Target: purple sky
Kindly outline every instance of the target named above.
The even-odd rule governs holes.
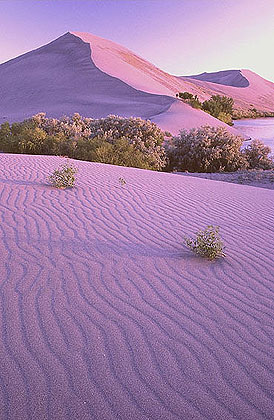
[[[14,57],[47,43],[70,30],[88,32],[110,39],[127,47],[167,72],[178,75],[184,75],[228,69],[247,68],[274,82],[274,56],[273,52],[274,40],[274,0],[107,0],[0,0],[0,62],[4,62]]]

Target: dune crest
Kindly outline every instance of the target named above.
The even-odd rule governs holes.
[[[90,45],[92,59],[97,67],[111,76],[117,77],[136,89],[150,93],[173,96],[179,91],[184,90],[194,92],[198,89],[190,83],[181,81],[175,76],[173,76],[163,71],[126,48],[109,40],[88,33],[76,32],[70,32]]]

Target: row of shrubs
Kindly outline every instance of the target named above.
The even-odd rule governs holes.
[[[236,109],[233,110],[233,112],[232,116],[233,120],[243,119],[247,118],[248,119],[263,118],[270,117],[274,117],[274,112],[266,111],[261,111],[256,109],[255,107],[251,106],[248,110]]]
[[[44,113],[40,113],[25,121],[11,124],[7,122],[1,125],[0,134],[0,149],[5,152],[16,153],[58,155],[65,155],[71,158],[127,166],[135,166],[146,169],[162,170],[166,165],[167,161],[163,144],[165,133],[153,123],[137,118],[124,118],[116,116],[110,116],[99,119],[84,118],[75,113],[72,117],[62,117],[61,119],[47,118]]]
[[[197,95],[194,95],[188,92],[179,92],[176,96],[193,107],[193,108],[200,109],[208,113],[214,117],[218,119],[231,126],[233,125],[232,118],[234,110],[233,111],[234,102],[233,98],[225,96],[217,95],[213,95],[210,99],[203,102],[200,101]]]
[[[83,118],[79,114],[75,114],[71,117],[64,117],[60,119],[46,118],[45,114],[40,113],[23,122],[10,124],[7,122],[1,125],[0,132],[0,150],[9,153],[60,155],[76,159],[155,170],[201,172],[208,172],[233,171],[247,169],[273,169],[273,160],[270,156],[271,149],[258,140],[254,140],[248,147],[242,149],[243,139],[239,136],[235,136],[222,127],[217,128],[206,126],[188,131],[182,130],[178,136],[174,137],[163,131],[153,123],[139,118],[127,118],[112,116],[100,119]]]
[[[225,96],[217,95],[213,95],[210,99],[203,102],[200,101],[197,95],[194,95],[188,92],[178,92],[176,96],[193,107],[193,108],[200,109],[208,113],[214,117],[218,119],[231,126],[233,125],[233,120],[248,118],[253,118],[274,117],[274,112],[257,110],[253,105],[250,105],[250,108],[245,110],[241,109],[234,109],[234,102],[233,98]]]

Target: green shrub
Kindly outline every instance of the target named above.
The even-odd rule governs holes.
[[[270,117],[274,117],[274,112],[268,111],[261,111],[256,109],[255,107],[251,106],[251,108],[247,109],[234,109],[233,111],[232,118],[235,120],[248,118],[249,119],[257,118]]]
[[[218,118],[221,121],[231,126],[233,126],[232,116],[229,114],[222,112],[218,115],[217,119]]]
[[[195,239],[191,238],[185,238],[185,243],[193,252],[202,257],[208,258],[209,260],[213,260],[217,258],[225,256],[223,243],[219,235],[219,227],[215,227],[210,225],[203,230],[199,230],[196,235],[197,235]]]
[[[84,118],[75,113],[72,117],[62,117],[61,119],[47,118],[44,113],[40,113],[20,123],[14,123],[10,127],[9,123],[2,124],[0,131],[0,149],[5,152],[56,155],[64,155],[74,158],[105,163],[156,170],[162,170],[166,164],[166,156],[163,142],[168,133],[164,132],[153,123],[137,118],[126,118],[114,116],[98,119]]]
[[[104,137],[98,137],[91,139],[79,139],[77,143],[77,148],[75,152],[75,158],[83,160],[130,167],[135,167],[145,169],[155,169],[154,165],[149,161],[148,157],[139,150],[135,148],[133,144],[130,144],[126,138],[121,138],[117,139],[112,143],[108,142]]]
[[[166,157],[163,145],[165,134],[157,125],[152,122],[133,117],[127,118],[111,115],[105,118],[97,119],[92,120],[90,124],[90,139],[101,137],[111,144],[115,144],[117,140],[122,138],[127,139],[128,143],[132,145],[135,150],[141,152],[147,165],[149,166],[149,169],[160,170],[166,166]]]
[[[207,112],[211,115],[216,118],[222,113],[228,114],[232,116],[233,112],[233,108],[234,102],[233,98],[218,95],[214,95],[208,100],[203,102],[202,107],[203,110]]]
[[[187,102],[188,103],[194,108],[196,109],[200,109],[202,108],[202,104],[199,100],[196,94],[194,97]]]
[[[245,169],[248,165],[245,157],[241,150],[243,140],[240,136],[236,136],[230,133],[223,127],[215,127],[206,126],[189,130],[191,131],[184,130],[180,132],[179,136],[173,138],[171,145],[167,146],[167,152],[169,159],[169,170],[196,172],[217,172],[226,171],[231,172],[240,169]]]
[[[70,188],[68,187],[73,187],[75,182],[75,175],[77,172],[77,168],[69,164],[69,160],[67,162],[60,167],[60,168],[55,170],[52,175],[49,176],[49,182],[55,187],[61,189]]]
[[[186,91],[184,92],[179,92],[178,94],[179,98],[187,100],[187,99],[191,99],[193,98],[193,94],[190,93]]]
[[[196,94],[195,96],[192,94],[186,91],[187,92],[179,92],[176,96],[183,100],[183,101],[191,106],[196,109],[200,109],[202,107],[202,103],[199,100],[198,96]]]

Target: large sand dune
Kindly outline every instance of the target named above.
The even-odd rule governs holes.
[[[87,34],[68,33],[44,46],[0,65],[0,123],[4,121],[19,121],[29,117],[39,112],[46,112],[48,116],[59,118],[63,115],[70,115],[77,112],[84,116],[96,118],[105,117],[110,114],[120,115],[126,117],[134,116],[152,120],[157,115],[158,125],[164,130],[169,129],[174,134],[179,131],[176,127],[183,128],[184,108],[182,107],[174,122],[174,127],[167,125],[158,118],[159,114],[164,116],[173,104],[179,101],[175,98],[175,94],[182,86],[192,86],[196,90],[195,86],[163,72],[141,58],[137,61],[137,56],[124,48],[107,40]],[[214,126],[226,125],[201,111],[197,112],[187,105],[187,112],[189,123],[192,127],[207,124]]]
[[[236,71],[232,78],[229,71],[227,76],[214,75],[213,79],[230,83],[232,79],[248,80],[248,88],[226,86],[186,77],[181,78],[168,74],[124,47],[113,42],[90,34],[78,32],[68,32],[50,43],[0,65],[0,123],[7,121],[20,121],[39,112],[45,112],[51,117],[59,117],[77,112],[84,116],[98,118],[113,114],[127,117],[134,116],[155,121],[163,130],[167,130],[176,135],[180,129],[198,127],[203,125],[222,126],[233,132],[230,127],[202,111],[185,104],[181,106],[175,96],[177,92],[187,91],[198,95],[200,99],[204,100],[217,93],[231,95],[239,106],[247,108],[252,104],[260,109],[270,110],[274,108],[274,84],[263,79],[251,72]]]
[[[45,178],[63,159],[58,157],[11,155],[1,154],[1,242],[0,277],[1,281],[0,340],[0,420],[130,420],[189,420],[247,420],[273,419],[274,405],[274,350],[273,215],[273,192],[268,190],[201,179],[87,162],[75,161],[79,169],[78,185],[72,190],[59,191],[45,184]],[[216,262],[202,260],[182,246],[183,238],[208,224],[219,225],[227,247],[227,258]],[[121,175],[128,182],[122,187],[117,180]]]

